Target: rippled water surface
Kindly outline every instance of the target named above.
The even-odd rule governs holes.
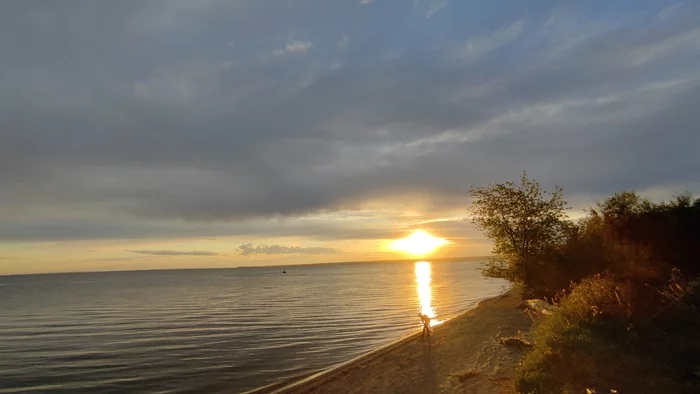
[[[0,393],[128,393],[241,392],[338,363],[419,328],[417,312],[434,313],[434,321],[443,320],[475,305],[478,300],[500,294],[508,287],[504,281],[484,278],[474,270],[478,262],[412,263],[365,263],[226,269],[42,275],[0,277]]]

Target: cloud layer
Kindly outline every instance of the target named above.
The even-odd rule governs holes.
[[[499,1],[484,5],[468,2],[382,0],[367,2],[209,0],[197,2],[161,1],[73,2],[0,2],[0,178],[0,242],[187,237],[206,235],[274,236],[282,233],[324,240],[391,235],[385,229],[339,219],[304,222],[306,218],[332,213],[358,211],[374,201],[393,207],[384,219],[393,220],[419,200],[433,207],[434,216],[466,206],[468,186],[516,178],[523,169],[545,184],[561,183],[570,199],[586,199],[623,189],[699,190],[700,144],[700,7],[699,3],[599,1],[580,3]],[[284,229],[269,220],[303,221]]]
[[[322,247],[293,247],[278,245],[262,245],[254,246],[250,243],[240,245],[237,250],[239,254],[243,256],[258,255],[262,254],[267,255],[294,254],[306,254],[310,255],[327,254],[331,254],[338,253],[338,250],[332,248]]]

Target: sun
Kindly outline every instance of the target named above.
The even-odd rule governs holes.
[[[410,235],[406,237],[392,241],[389,245],[389,249],[403,252],[415,256],[421,256],[429,254],[438,248],[449,243],[450,242],[442,238],[436,237],[422,230],[417,230]]]

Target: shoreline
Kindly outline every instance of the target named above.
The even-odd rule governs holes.
[[[287,378],[282,381],[248,391],[242,394],[270,394],[285,393],[302,385],[309,384],[317,384],[322,383],[324,376],[329,376],[355,364],[363,362],[401,345],[406,342],[421,336],[420,329],[416,331],[402,336],[376,348],[370,350],[345,361],[332,365],[327,368],[302,374],[296,377]],[[453,319],[457,318],[463,314],[475,309],[485,299],[479,301],[474,307],[464,312],[453,318],[446,321],[434,328],[432,328],[433,332],[437,329],[443,326]],[[490,299],[502,296],[503,294],[489,298]]]
[[[520,299],[516,288],[512,287],[498,295],[480,300],[473,307],[433,328],[433,335],[424,341],[419,330],[401,337],[367,352],[319,371],[307,373],[249,391],[244,394],[289,394],[330,392],[335,393],[355,393],[366,392],[370,387],[362,389],[358,383],[364,386],[395,380],[398,385],[404,380],[402,371],[395,371],[395,361],[404,355],[414,358],[421,351],[425,352],[426,345],[430,356],[434,348],[459,345],[448,339],[463,330],[464,323],[479,323],[483,319],[493,320],[497,325],[501,316],[504,322],[515,321],[514,329],[494,332],[480,330],[481,338],[463,332],[473,345],[499,347],[506,353],[513,353],[496,342],[502,336],[510,336],[529,329],[531,322],[525,314],[515,308]],[[345,378],[359,373],[363,375],[360,381],[354,381],[338,385]],[[437,390],[425,390],[424,385],[418,385],[419,390],[399,390],[403,392],[437,392]],[[461,364],[469,363],[474,356],[466,355],[460,359]],[[419,363],[408,363],[403,365],[407,371],[415,368]],[[513,376],[516,360],[510,360],[512,365]],[[501,370],[504,364],[500,362],[496,369]],[[497,390],[492,392],[503,392],[504,386]],[[477,376],[469,381],[478,381]],[[389,387],[396,389],[390,382]],[[434,360],[438,363],[444,360]],[[480,390],[477,392],[489,392]]]

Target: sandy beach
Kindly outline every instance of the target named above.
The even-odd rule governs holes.
[[[522,350],[506,347],[499,343],[500,338],[516,335],[518,331],[527,332],[532,323],[529,317],[515,307],[520,300],[517,290],[511,290],[501,296],[480,302],[479,306],[435,328],[432,337],[426,338],[414,334],[329,370],[292,383],[280,384],[256,390],[255,394],[270,393],[299,394],[306,393],[512,393],[516,366],[522,355]]]

